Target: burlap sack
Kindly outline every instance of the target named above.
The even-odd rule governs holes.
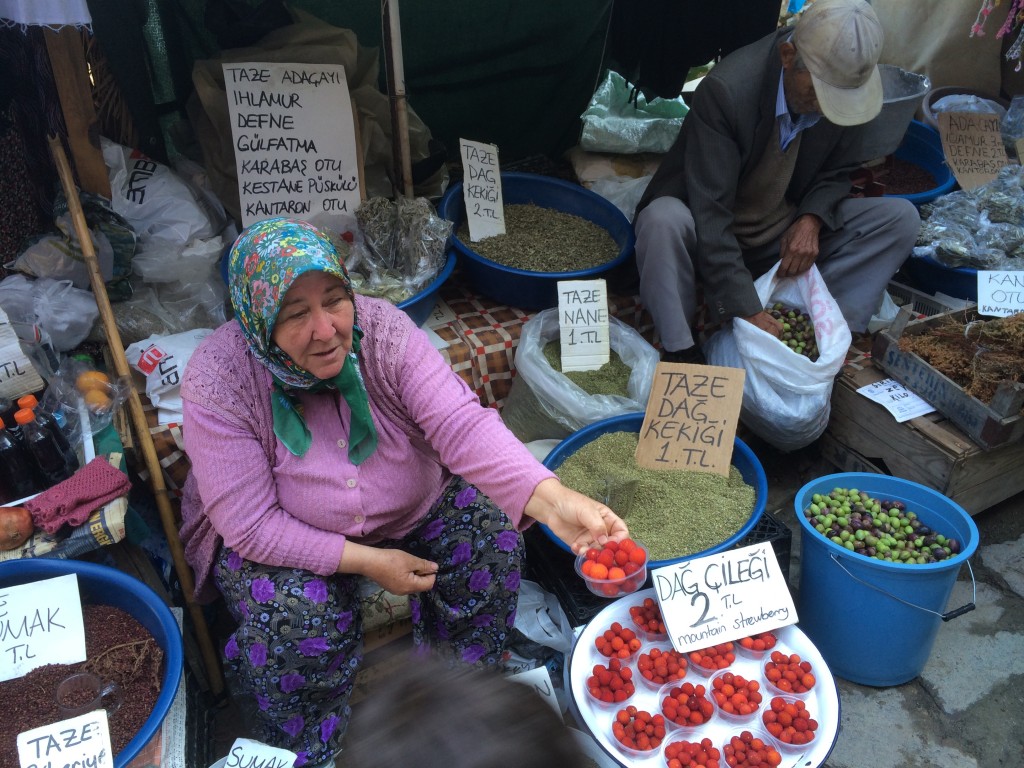
[[[356,108],[364,171],[364,186],[367,197],[394,197],[390,179],[394,177],[389,98],[377,88],[379,73],[379,49],[360,46],[354,32],[331,25],[297,9],[292,12],[297,22],[267,34],[256,46],[226,50],[216,59],[196,60],[192,75],[195,88],[187,106],[189,117],[201,147],[210,184],[227,211],[239,222],[241,215],[229,112],[222,67],[225,62],[257,61],[278,63],[337,64],[344,66],[350,95]],[[428,158],[431,132],[410,107],[408,111],[410,156],[413,163]],[[441,169],[415,187],[416,197],[438,197],[443,193],[448,181],[447,169],[443,164]]]

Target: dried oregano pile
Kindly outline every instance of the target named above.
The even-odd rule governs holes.
[[[486,238],[476,242],[471,241],[467,222],[463,222],[457,233],[458,238],[474,252],[501,265],[526,271],[543,272],[568,272],[594,268],[613,260],[618,254],[620,249],[607,230],[584,218],[560,211],[531,204],[512,204],[504,206],[505,234]]]
[[[569,456],[555,472],[564,484],[593,498],[603,501],[606,493],[612,492],[612,508],[626,520],[632,538],[647,546],[652,560],[664,560],[693,554],[719,544],[734,534],[750,519],[755,503],[755,490],[743,480],[735,466],[731,467],[729,477],[708,473],[674,470],[650,470],[637,466],[634,458],[639,436],[633,432],[614,432],[600,436]],[[629,509],[614,507],[615,490],[626,487],[633,492]]]
[[[609,350],[609,362],[594,370],[561,372],[561,345],[559,339],[546,343],[543,349],[544,358],[554,370],[560,372],[582,390],[591,395],[616,395],[629,398],[628,383],[631,371],[614,350]]]

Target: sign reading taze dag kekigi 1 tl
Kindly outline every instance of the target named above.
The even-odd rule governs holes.
[[[360,201],[359,177],[352,110],[344,68],[340,65],[289,64],[252,62],[223,64],[236,164],[243,226],[275,216],[294,216],[335,231],[354,230],[354,212]]]

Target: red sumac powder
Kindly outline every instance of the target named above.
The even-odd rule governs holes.
[[[82,607],[86,646],[86,662],[67,665],[52,664],[36,668],[20,678],[0,682],[0,766],[18,766],[17,737],[19,733],[61,720],[55,699],[56,689],[65,678],[79,671],[91,671],[105,681],[115,682],[122,687],[123,703],[108,719],[113,754],[118,754],[139,731],[151,713],[160,692],[164,653],[150,632],[128,613],[115,607],[100,605],[87,605]]]

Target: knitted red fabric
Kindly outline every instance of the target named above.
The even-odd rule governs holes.
[[[126,473],[112,466],[104,457],[98,456],[67,479],[50,488],[24,504],[31,514],[35,526],[53,535],[65,524],[75,527],[84,523],[92,512],[112,500],[127,493],[132,485]]]

